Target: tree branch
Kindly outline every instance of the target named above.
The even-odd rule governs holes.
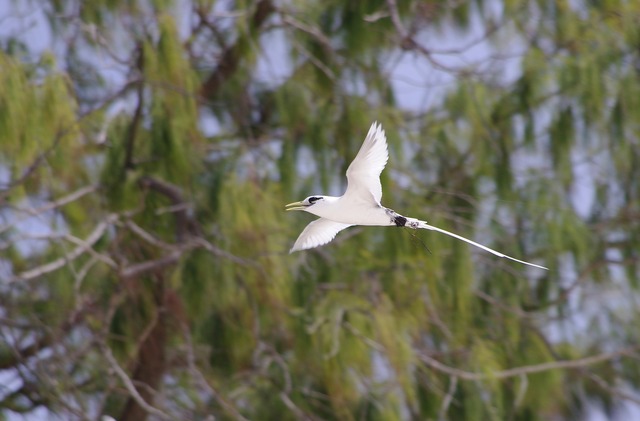
[[[518,376],[525,374],[532,374],[551,370],[564,369],[575,369],[608,361],[617,357],[624,356],[636,351],[639,347],[628,347],[620,350],[596,355],[574,360],[569,360],[555,361],[533,365],[519,367],[491,373],[490,374],[471,372],[448,366],[432,358],[425,353],[421,353],[419,357],[424,363],[436,370],[461,379],[473,381],[487,379],[503,379]]]
[[[142,118],[142,113],[144,106],[144,83],[140,82],[137,87],[138,102],[128,130],[126,141],[125,154],[125,159],[122,171],[123,176],[126,171],[136,168],[135,167],[134,157],[133,159],[135,141]],[[143,72],[144,59],[143,55],[145,50],[140,46],[138,46],[138,67],[141,73]]]
[[[331,44],[331,40],[318,28],[311,24],[307,24],[296,19],[292,16],[284,14],[282,18],[283,23],[308,34],[315,38],[318,41],[325,51],[326,54],[329,55],[334,52]]]
[[[144,188],[148,188],[157,192],[158,193],[163,195],[169,199],[172,205],[176,206],[185,204],[187,203],[184,198],[181,189],[173,184],[146,175],[139,180],[139,185]],[[187,212],[188,207],[179,207],[174,213],[176,224],[176,238],[179,242],[185,240],[190,232],[195,230],[196,224]]]
[[[190,331],[190,328],[187,323],[182,322],[181,325],[186,345],[186,355],[187,365],[191,374],[195,381],[197,386],[209,392],[214,399],[237,420],[242,421],[250,421],[246,418],[212,386],[202,372],[198,368],[194,351],[193,343]]]
[[[458,381],[458,377],[454,376],[450,377],[449,387],[447,393],[443,399],[438,415],[438,420],[443,421],[447,419],[446,414],[449,408],[452,401],[457,388]]]
[[[81,188],[67,195],[52,202],[50,202],[38,208],[34,209],[30,208],[26,209],[18,209],[22,212],[25,212],[27,215],[12,220],[10,224],[0,227],[0,233],[2,233],[9,229],[14,227],[17,224],[31,217],[36,216],[48,211],[62,207],[82,197],[87,194],[92,193],[99,189],[99,185],[90,185]]]
[[[591,373],[587,373],[587,377],[597,384],[601,388],[613,396],[616,396],[623,400],[627,400],[636,404],[636,405],[640,405],[640,400],[637,396],[619,389],[611,386],[603,379],[599,376],[595,374]]]
[[[201,97],[205,99],[209,99],[214,97],[218,94],[221,87],[231,76],[239,66],[243,51],[246,47],[246,39],[241,36],[234,45],[226,49],[222,54],[219,60],[218,66],[201,87],[200,92]],[[272,0],[260,0],[257,4],[250,25],[250,31],[255,31],[263,26],[269,16],[276,10]]]
[[[48,273],[52,272],[61,268],[71,261],[74,260],[86,252],[99,240],[110,225],[118,218],[116,214],[111,214],[106,219],[96,226],[94,230],[83,243],[65,255],[49,263],[21,273],[15,276],[10,282],[23,281],[27,281],[41,276]]]
[[[143,410],[160,418],[166,420],[172,419],[168,414],[152,406],[146,402],[137,390],[131,379],[117,361],[113,355],[110,348],[106,344],[102,344],[100,347],[105,357],[114,371],[120,379],[131,396],[135,401]]]
[[[157,273],[161,272],[166,268],[178,262],[182,254],[183,251],[177,250],[172,253],[155,260],[151,260],[129,266],[120,271],[120,278],[124,280],[130,280],[151,273]]]
[[[417,51],[420,53],[437,69],[449,72],[459,72],[459,70],[445,65],[436,60],[429,49],[417,42],[411,33],[406,28],[402,22],[399,13],[396,0],[387,0],[387,6],[389,10],[391,20],[400,38],[400,48],[407,51],[412,50]]]

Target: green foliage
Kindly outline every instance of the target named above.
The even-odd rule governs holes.
[[[573,148],[575,140],[575,123],[572,109],[568,107],[559,112],[557,117],[550,127],[550,137],[549,141],[550,147],[550,153],[555,171],[557,175],[557,180],[567,188],[573,183],[573,178],[571,160],[571,152]]]
[[[626,395],[617,386],[640,388],[640,372],[636,365],[640,234],[638,208],[640,201],[640,78],[637,72],[640,6],[630,1],[550,2],[434,2],[363,0],[348,2],[196,1],[141,1],[99,0],[75,5],[55,0],[38,0],[48,19],[37,23],[52,39],[45,51],[17,33],[0,44],[0,372],[16,381],[0,393],[0,418],[38,410],[72,419],[110,414],[121,421],[149,417],[140,400],[173,419],[514,420],[577,419],[596,401],[612,414]],[[436,232],[351,226],[326,247],[289,255],[287,250],[312,216],[284,212],[283,205],[314,193],[338,194],[345,186],[344,173],[373,120],[384,123],[391,159],[382,176],[384,205],[528,261],[551,267],[549,272],[528,269]],[[418,96],[428,83],[429,109],[407,107],[403,82]]]
[[[61,177],[63,182],[69,182],[68,178],[75,166],[71,165],[60,165],[62,161],[62,151],[72,152],[68,158],[72,158],[77,146],[71,143],[77,134],[76,113],[76,106],[65,76],[54,70],[55,64],[43,59],[43,65],[35,67],[24,65],[12,58],[0,53],[0,86],[0,129],[4,133],[2,137],[3,151],[2,160],[15,177],[19,177],[19,171],[36,160],[43,151],[51,150],[52,154],[58,154],[58,159],[51,160],[52,169]],[[36,70],[45,74],[36,85],[30,80]]]

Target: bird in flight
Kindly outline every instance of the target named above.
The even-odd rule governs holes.
[[[547,270],[545,267],[517,259],[449,231],[430,225],[425,221],[403,216],[381,205],[382,191],[380,176],[388,160],[388,151],[385,133],[380,124],[374,121],[357,155],[346,171],[348,183],[347,189],[342,197],[319,195],[310,196],[299,202],[290,203],[284,208],[288,211],[302,210],[321,217],[311,223],[302,231],[289,253],[321,246],[332,241],[339,232],[351,226],[359,225],[368,226],[388,226],[407,227],[413,229],[424,229],[436,231],[466,242],[489,252],[497,256],[505,258],[527,265]]]

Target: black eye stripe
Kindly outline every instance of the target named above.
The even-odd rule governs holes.
[[[320,197],[310,197],[308,200],[310,204],[314,204],[316,201],[320,200]]]

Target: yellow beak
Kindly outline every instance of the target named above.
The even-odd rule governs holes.
[[[285,206],[285,210],[288,211],[303,210],[308,206],[301,202],[295,202],[288,204]]]

